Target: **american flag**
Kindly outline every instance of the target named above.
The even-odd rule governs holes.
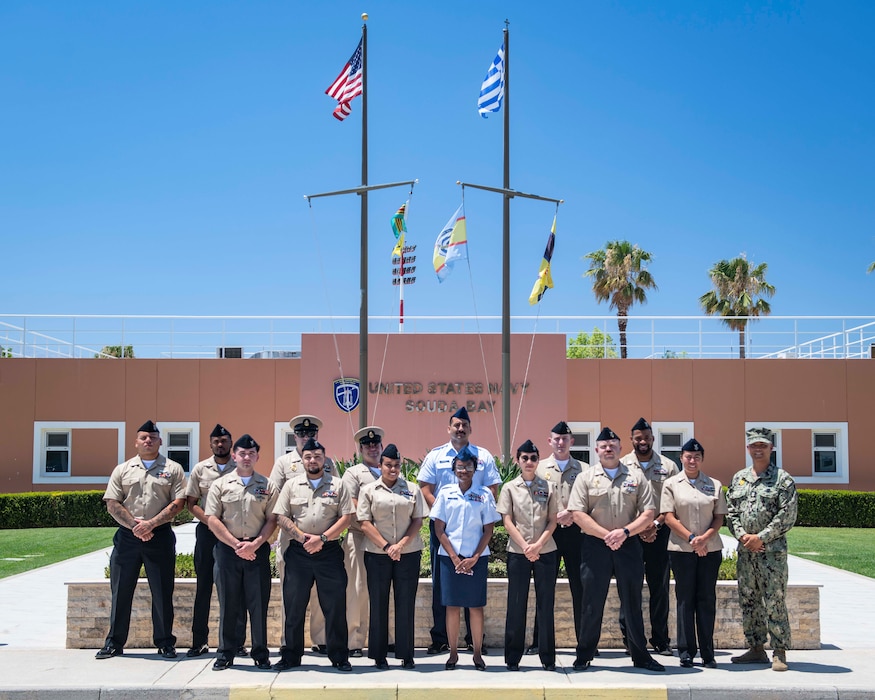
[[[362,94],[363,66],[363,52],[362,41],[361,39],[355,51],[336,79],[326,91],[326,94],[337,100],[338,104],[333,113],[338,120],[343,121],[351,112],[351,101],[357,96]]]

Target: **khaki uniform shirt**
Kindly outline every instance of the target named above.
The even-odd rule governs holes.
[[[554,486],[557,498],[557,511],[566,510],[575,479],[590,466],[571,457],[568,462],[564,471],[560,471],[554,456],[551,455],[538,463],[536,475]]]
[[[254,539],[260,532],[267,519],[273,512],[278,496],[278,492],[265,476],[256,472],[251,477],[248,485],[244,485],[242,479],[235,470],[215,480],[210,488],[204,509],[208,516],[217,517],[236,539]]]
[[[147,520],[156,516],[173,501],[185,498],[185,474],[181,465],[160,454],[148,471],[139,456],[133,458],[115,467],[110,477],[103,500],[116,500],[122,503],[134,518]]]
[[[715,515],[727,515],[727,505],[721,483],[700,471],[698,479],[693,484],[684,472],[674,475],[664,482],[660,504],[661,513],[671,512],[688,530],[697,535],[701,535],[710,527]],[[693,553],[689,540],[680,537],[672,530],[667,550]],[[722,551],[722,541],[718,531],[708,541],[708,552]]]
[[[363,463],[351,466],[345,471],[342,479],[344,486],[352,499],[359,499],[361,489],[365,486],[376,482],[380,476],[375,476],[369,467]],[[349,529],[356,532],[361,532],[361,526],[358,518],[356,517],[350,523]]]
[[[424,518],[429,512],[418,485],[408,482],[400,476],[390,489],[381,478],[361,488],[358,497],[357,519],[361,522],[370,521],[389,544],[396,544],[405,534],[414,518]],[[422,539],[417,532],[402,549],[402,554],[423,550]],[[365,543],[365,551],[377,554],[386,554],[367,537]]]
[[[233,459],[223,465],[217,465],[214,456],[199,462],[192,468],[184,496],[197,498],[202,509],[205,505],[207,495],[212,484],[218,478],[227,474],[235,469],[236,465]]]
[[[601,526],[609,530],[626,527],[646,510],[656,510],[656,502],[652,487],[640,469],[634,466],[619,464],[616,476],[612,481],[600,463],[592,466],[576,479],[568,504],[568,510],[581,511],[588,514]]]
[[[277,515],[283,515],[292,519],[303,533],[321,535],[345,515],[354,513],[352,501],[341,479],[329,474],[323,474],[322,480],[316,490],[312,487],[306,472],[286,482],[281,491],[274,510]]]
[[[302,459],[295,448],[277,458],[273,466],[269,477],[271,481],[276,487],[280,491],[288,480],[303,473],[306,474]],[[324,467],[324,473],[329,474],[334,471],[334,465],[332,460],[326,456]]]
[[[547,528],[549,518],[558,512],[558,500],[557,491],[546,480],[536,476],[530,485],[526,485],[524,478],[521,474],[502,488],[496,510],[501,514],[509,516],[526,542],[531,543],[538,539]],[[507,551],[518,554],[524,554],[523,550],[513,538],[508,537]],[[556,550],[557,546],[551,536],[541,549],[541,553],[548,553]]]
[[[642,470],[650,483],[654,491],[655,500],[657,507],[657,514],[665,511],[660,508],[660,502],[663,485],[667,479],[679,473],[679,467],[674,461],[654,451],[646,469],[641,464],[634,450],[620,459],[622,463],[635,466]]]

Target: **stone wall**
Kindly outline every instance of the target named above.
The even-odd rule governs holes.
[[[107,631],[111,600],[109,580],[68,583],[67,626],[67,648],[101,648]],[[789,584],[787,601],[792,629],[793,649],[820,649],[819,586]],[[717,611],[715,642],[716,648],[731,649],[745,648],[735,581],[726,581],[717,584]],[[135,594],[128,648],[147,648],[152,646],[151,599],[147,581],[141,579]],[[503,646],[506,605],[506,580],[490,579],[485,620],[487,644],[496,647]],[[187,649],[191,641],[190,625],[195,588],[194,579],[177,579],[175,591],[175,631],[178,647]],[[557,646],[566,649],[575,645],[570,591],[565,579],[557,583],[555,623]],[[425,648],[430,642],[428,630],[431,626],[431,580],[421,578],[417,597],[416,616],[416,646]],[[618,622],[619,603],[613,581],[605,608],[600,648],[621,648],[622,642]],[[269,645],[275,648],[279,646],[281,633],[281,592],[279,581],[274,579],[268,617]],[[211,615],[209,644],[214,649],[217,645],[218,604],[214,597]],[[672,592],[669,622],[671,638],[676,641],[674,597]],[[534,591],[532,586],[529,598],[529,628],[534,614]],[[644,592],[645,629],[649,632],[647,594],[646,586]],[[305,629],[305,638],[309,646],[309,632]]]

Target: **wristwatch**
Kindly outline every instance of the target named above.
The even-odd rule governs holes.
[[[630,532],[628,528],[623,528],[623,531],[627,539],[630,537]]]
[[[323,544],[327,543],[329,540],[327,536],[323,533],[324,534],[320,535],[320,539]]]
[[[690,544],[696,538],[696,534],[695,533],[691,533],[689,536],[688,541]]]
[[[387,541],[385,545],[382,547],[382,551],[387,551],[387,549],[392,545]]]

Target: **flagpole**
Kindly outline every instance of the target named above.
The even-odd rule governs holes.
[[[364,189],[360,194],[361,202],[360,293],[361,297],[360,314],[360,361],[359,365],[360,395],[359,429],[368,425],[368,249],[368,190]],[[367,13],[362,13],[362,136],[361,159],[361,186],[366,189],[368,182],[368,77],[367,42]]]
[[[510,447],[511,404],[510,360],[510,197],[506,193],[503,199],[502,285],[502,450],[502,458],[506,465],[511,454]],[[510,127],[510,77],[509,22],[505,19],[504,40],[505,53],[504,58],[504,115],[503,186],[505,190],[510,190],[510,149],[509,145]]]

